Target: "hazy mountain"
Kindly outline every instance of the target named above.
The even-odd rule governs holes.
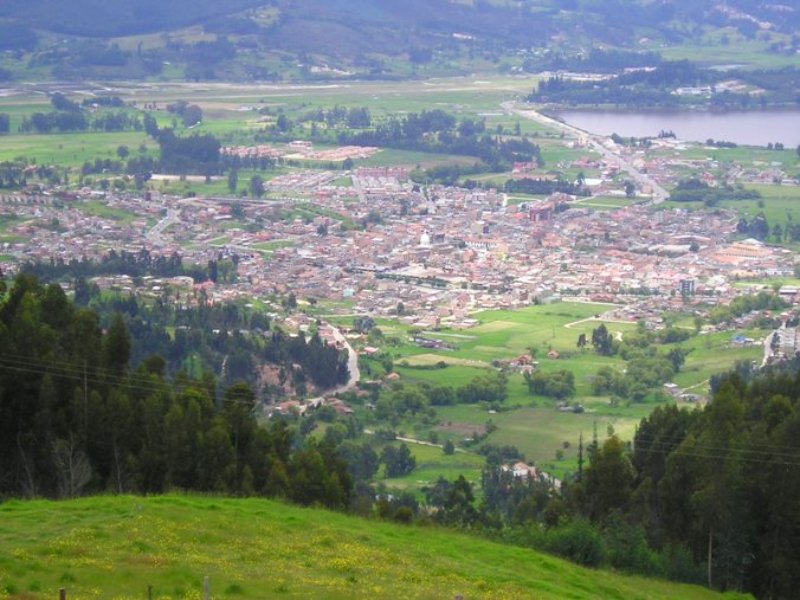
[[[503,56],[521,52],[581,52],[596,46],[643,50],[694,39],[713,28],[729,27],[750,38],[782,31],[797,38],[800,11],[792,6],[753,0],[589,0],[271,0],[7,0],[0,4],[0,50],[34,50],[40,53],[29,58],[38,66],[51,64],[58,77],[114,76],[113,68],[123,66],[126,77],[151,75],[164,63],[189,65],[189,78],[214,78],[216,64],[235,59],[239,69],[229,66],[223,71],[236,78],[263,78],[285,70],[287,64],[322,65],[381,76],[393,72],[401,76],[404,68],[389,64],[398,57],[407,65],[425,64],[438,57],[441,64],[458,65],[467,60],[499,61]],[[128,40],[117,49],[96,44],[116,41],[117,37],[164,33],[163,49],[151,42],[142,46]],[[196,27],[192,37],[169,38],[188,27]],[[74,47],[79,38],[92,42]],[[273,62],[263,60],[266,53],[272,53]]]

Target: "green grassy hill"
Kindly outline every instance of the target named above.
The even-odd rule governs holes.
[[[97,497],[65,502],[43,501],[11,501],[0,505],[0,598],[32,600],[57,597],[59,587],[67,588],[69,598],[145,598],[148,584],[153,585],[153,598],[202,598],[202,578],[208,575],[213,598],[455,598],[510,598],[698,599],[723,597],[701,588],[584,569],[552,557],[443,530],[380,523],[319,510],[297,508],[261,499],[238,500],[202,497],[167,496],[163,497]]]

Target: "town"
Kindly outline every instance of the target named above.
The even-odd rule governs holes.
[[[180,254],[185,262],[205,265],[210,259],[236,257],[236,278],[198,283],[212,303],[291,294],[304,301],[332,303],[330,311],[397,317],[407,324],[424,328],[473,326],[472,312],[485,309],[510,309],[563,299],[617,304],[617,314],[633,320],[694,304],[724,304],[748,290],[735,282],[790,278],[795,274],[795,257],[788,248],[739,235],[740,216],[733,209],[713,208],[698,210],[652,206],[652,190],[647,185],[626,197],[614,161],[586,155],[569,166],[599,174],[584,181],[590,195],[577,197],[558,192],[541,199],[514,198],[499,190],[415,184],[404,167],[360,167],[344,172],[301,169],[270,179],[265,187],[279,199],[178,197],[152,190],[142,194],[103,192],[86,188],[62,193],[49,190],[1,195],[0,211],[13,212],[16,222],[8,230],[20,240],[2,243],[2,251],[15,259],[4,268],[10,274],[24,261],[99,259],[113,249],[146,250],[155,255]],[[666,186],[689,167],[716,186],[706,161],[667,160],[662,153],[618,147],[614,150]],[[731,177],[751,182],[779,178],[786,187],[798,184],[772,166],[759,175],[740,168]],[[132,292],[131,281],[123,277],[106,279],[101,284]],[[512,178],[531,177],[536,165],[516,164]],[[84,211],[86,203],[106,205],[109,213]],[[793,301],[797,289],[787,285],[780,293]],[[350,186],[331,184],[343,176],[350,179]],[[353,153],[345,148],[338,154],[349,157]],[[180,279],[170,285],[191,286]]]

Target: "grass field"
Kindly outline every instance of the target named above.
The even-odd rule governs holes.
[[[516,446],[527,457],[557,476],[575,470],[579,436],[583,433],[584,441],[590,440],[595,429],[602,440],[611,429],[626,441],[632,439],[636,425],[657,406],[652,402],[611,406],[608,398],[591,396],[591,379],[601,367],[624,368],[625,364],[621,358],[600,356],[589,348],[579,351],[575,344],[580,333],[590,334],[603,320],[595,317],[609,308],[603,304],[558,303],[531,307],[515,311],[486,311],[475,315],[481,323],[472,329],[456,332],[426,332],[426,336],[439,338],[457,347],[452,350],[432,351],[409,345],[391,349],[395,354],[395,369],[402,381],[459,387],[489,370],[493,360],[511,358],[535,348],[539,371],[545,372],[566,369],[575,374],[576,396],[572,399],[586,408],[584,413],[558,412],[554,400],[530,395],[522,375],[509,373],[507,398],[498,412],[490,414],[486,406],[470,405],[436,407],[438,417],[446,426],[418,427],[414,435],[425,440],[432,430],[443,440],[450,439],[457,443],[470,436],[475,427],[484,427],[489,420],[497,427],[485,440],[492,444]],[[677,345],[690,351],[682,369],[674,378],[674,382],[701,395],[707,393],[709,377],[732,367],[736,361],[759,361],[764,352],[761,346],[735,347],[730,344],[734,331],[695,336],[680,344],[664,345],[658,349],[664,354]],[[632,323],[604,322],[614,336],[623,336],[637,327]],[[767,332],[758,329],[735,332],[760,341]],[[559,350],[560,356],[554,359],[547,356],[549,349]],[[430,368],[443,362],[446,368]],[[556,451],[563,455],[556,461]]]
[[[146,598],[149,584],[156,600],[201,599],[204,576],[208,578],[214,599],[313,598],[427,598],[564,599],[590,599],[651,600],[674,598],[697,600],[723,597],[704,588],[581,568],[561,560],[521,548],[497,544],[472,536],[431,528],[387,524],[320,510],[293,507],[267,500],[171,496],[146,497],[93,497],[66,502],[40,501],[11,501],[0,505],[0,597],[31,600],[57,598],[59,588],[67,588],[68,598],[85,599],[111,598],[121,600]]]
[[[573,207],[578,208],[590,208],[594,210],[616,210],[616,209],[629,206],[635,202],[635,200],[622,197],[591,197],[584,200],[579,200],[573,203]]]
[[[76,204],[75,207],[82,212],[99,217],[118,221],[123,224],[129,224],[133,221],[142,217],[122,210],[114,208],[107,205],[102,202],[95,200]]]
[[[417,467],[408,475],[398,478],[387,478],[382,480],[389,488],[408,490],[418,492],[423,488],[434,484],[439,477],[443,477],[450,481],[457,479],[459,475],[463,475],[473,486],[476,492],[480,492],[480,474],[484,464],[484,457],[471,452],[457,452],[451,455],[446,455],[441,448],[422,444],[408,443],[409,448],[417,463]]]
[[[48,134],[15,134],[3,136],[0,146],[0,162],[23,156],[36,160],[37,163],[51,165],[55,164],[64,167],[79,167],[86,161],[93,162],[96,158],[118,160],[117,151],[119,145],[126,145],[134,154],[142,143],[149,151],[157,145],[142,132],[116,132],[112,133],[96,132],[82,132],[78,133]]]
[[[364,167],[405,166],[428,168],[444,164],[452,164],[471,165],[479,160],[473,157],[410,151],[391,149],[383,149],[369,158],[354,160],[355,165]]]
[[[777,223],[783,230],[789,222],[800,221],[800,187],[796,186],[766,185],[749,185],[748,188],[758,190],[762,195],[761,200],[722,200],[718,206],[736,211],[743,216],[750,219],[763,212],[769,226],[774,227]],[[692,209],[703,209],[702,203],[696,202],[680,202],[668,201],[659,206],[666,208],[674,207]],[[771,244],[776,241],[771,234],[768,240]]]
[[[734,27],[720,28],[711,28],[706,26],[699,40],[661,49],[660,53],[667,60],[682,60],[686,59],[709,65],[725,65],[729,64],[742,65],[753,68],[776,69],[797,64],[794,57],[775,53],[768,50],[769,42],[758,39],[752,39],[740,34]],[[784,36],[776,35],[778,39]]]

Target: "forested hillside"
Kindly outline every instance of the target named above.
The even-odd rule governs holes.
[[[0,305],[0,496],[70,497],[90,492],[120,492],[158,493],[172,488],[289,497],[304,503],[318,502],[335,507],[347,507],[353,482],[333,446],[312,444],[297,452],[292,434],[280,420],[264,428],[256,423],[257,398],[248,384],[237,383],[219,392],[211,371],[194,380],[183,371],[168,380],[165,359],[152,352],[171,347],[168,338],[160,344],[145,342],[149,353],[131,366],[132,344],[123,314],[116,311],[104,333],[97,312],[74,306],[56,283],[43,288],[31,276],[19,276]],[[310,346],[288,359],[303,361],[315,352]],[[138,311],[127,315],[141,328],[149,324]],[[204,341],[196,338],[183,341],[198,351]],[[210,319],[196,328],[209,327]],[[245,348],[255,355],[256,348]]]
[[[696,26],[704,24],[746,21],[737,11],[764,20],[781,16],[775,23],[779,30],[797,22],[794,11],[752,0],[736,0],[727,4],[732,8],[726,11],[710,0],[695,2],[680,0],[667,3],[656,3],[637,0],[539,0],[476,2],[461,2],[412,0],[408,1],[345,0],[292,2],[287,0],[229,0],[222,4],[205,0],[178,0],[168,3],[151,0],[110,0],[102,3],[91,0],[7,0],[0,9],[0,15],[32,27],[66,33],[99,37],[107,37],[175,29],[198,23],[217,23],[232,15],[245,21],[249,16],[238,13],[259,7],[279,9],[284,24],[295,26],[294,20],[326,21],[333,25],[357,28],[363,24],[382,25],[389,31],[401,25],[411,26],[422,32],[463,32],[502,38],[511,43],[523,42],[531,39],[530,26],[538,22],[537,33],[545,33],[547,29],[568,21],[569,16],[580,16],[583,31],[593,31],[600,35],[624,37],[625,25],[646,26],[680,35],[676,21],[689,20]]]
[[[800,11],[772,4],[743,0],[725,5],[710,1],[647,2],[643,0],[545,0],[474,2],[452,2],[445,0],[349,0],[292,2],[288,0],[234,0],[223,3],[181,0],[170,2],[115,0],[100,3],[92,0],[10,0],[0,5],[0,50],[12,51],[1,64],[0,80],[11,78],[20,67],[50,70],[59,80],[95,77],[134,78],[176,75],[169,65],[182,65],[186,79],[274,79],[286,75],[321,78],[355,75],[382,78],[408,77],[420,69],[456,71],[469,65],[489,64],[508,69],[521,60],[528,71],[578,64],[594,69],[590,49],[600,47],[622,49],[647,56],[668,45],[709,43],[702,37],[716,29],[749,40],[773,41],[768,51],[789,56],[795,52]],[[626,62],[641,63],[641,56]]]

